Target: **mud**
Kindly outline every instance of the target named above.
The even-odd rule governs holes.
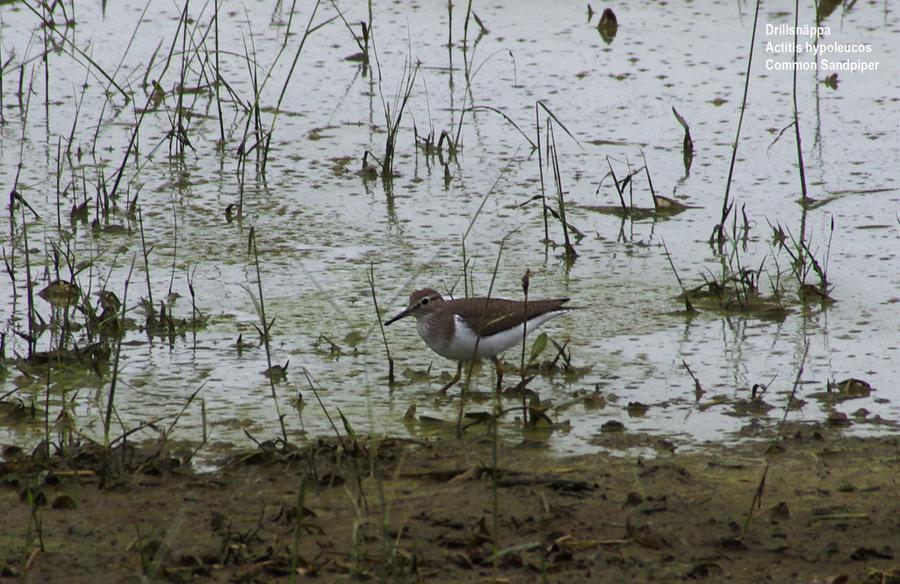
[[[110,458],[100,448],[84,447],[53,458],[49,467],[39,455],[7,448],[0,471],[0,508],[4,511],[0,542],[0,582],[134,582],[143,574],[152,582],[268,582],[317,577],[319,581],[364,580],[426,582],[620,582],[704,580],[712,582],[900,582],[898,543],[900,438],[858,438],[824,425],[789,425],[782,438],[773,437],[734,446],[714,445],[688,452],[660,447],[652,458],[630,455],[628,433],[619,436],[615,451],[561,459],[535,444],[499,444],[495,450],[489,435],[421,440],[384,438],[319,440],[287,450],[266,442],[251,452],[230,454],[214,472],[200,472],[184,459],[190,446],[156,445],[116,450]],[[647,446],[636,434],[632,447]]]

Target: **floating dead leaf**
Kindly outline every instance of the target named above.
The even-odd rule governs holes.
[[[601,37],[606,44],[610,44],[614,39],[617,33],[618,25],[617,18],[614,12],[610,8],[606,8],[601,15],[597,28]]]
[[[727,412],[731,415],[739,416],[754,415],[763,415],[775,407],[760,398],[755,399],[739,399],[734,403],[730,412]]]
[[[431,374],[429,369],[419,369],[405,368],[401,374],[411,383],[424,383],[431,380]]]
[[[287,374],[287,370],[290,362],[289,360],[283,365],[274,365],[262,372],[267,377],[268,377],[274,381],[280,381],[285,379]]]
[[[869,397],[874,388],[866,381],[854,378],[849,378],[839,382],[830,381],[827,385],[827,391],[830,395],[832,400],[842,401],[860,398]],[[812,394],[817,397],[820,394]]]
[[[846,398],[868,397],[873,390],[870,384],[866,381],[854,378],[849,378],[839,382],[831,381],[827,382],[827,390],[833,393],[837,393]]]
[[[723,394],[720,394],[713,396],[708,400],[698,405],[698,410],[703,411],[712,407],[719,405],[727,404],[731,402],[731,398]]]
[[[640,402],[634,401],[636,402],[629,402],[626,409],[630,417],[641,417],[645,415],[649,409],[649,406]]]
[[[121,302],[118,297],[114,292],[108,290],[104,290],[98,293],[101,308],[105,311],[118,312],[121,307]]]
[[[419,423],[426,427],[437,428],[455,428],[457,423],[451,422],[438,418],[425,415],[419,416]]]
[[[655,195],[653,198],[655,208],[657,212],[668,212],[673,214],[686,210],[688,206],[672,198],[661,195]]]
[[[493,421],[493,416],[490,412],[482,411],[476,411],[472,412],[466,412],[464,417],[469,420],[480,423],[487,423]]]
[[[582,398],[585,408],[592,409],[596,408],[601,409],[605,407],[607,402],[606,397],[601,392],[599,387],[595,387],[593,393]]]
[[[625,432],[625,426],[620,422],[615,420],[611,420],[601,425],[601,432],[605,433],[618,432]]]
[[[38,296],[45,300],[53,306],[58,307],[72,305],[76,303],[80,296],[80,290],[77,285],[61,280],[56,280],[38,292]]]
[[[848,416],[843,412],[835,410],[831,410],[826,420],[827,424],[831,426],[846,427],[852,425],[852,423]]]
[[[344,341],[348,346],[354,347],[358,345],[363,342],[366,338],[365,334],[359,331],[352,331],[344,336]]]

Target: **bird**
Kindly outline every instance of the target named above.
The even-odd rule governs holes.
[[[458,362],[455,376],[439,392],[444,393],[461,379],[463,363],[488,357],[493,361],[497,371],[497,391],[501,388],[502,370],[497,356],[504,351],[522,342],[524,337],[548,321],[574,308],[565,306],[569,298],[516,301],[498,298],[483,297],[447,300],[438,292],[428,287],[414,292],[410,295],[407,308],[384,323],[385,327],[408,316],[415,316],[417,333],[436,354]]]

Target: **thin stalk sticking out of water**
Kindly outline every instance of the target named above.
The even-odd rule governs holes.
[[[149,313],[152,314],[155,305],[153,300],[151,283],[150,279],[149,256],[153,249],[152,246],[148,251],[144,234],[142,214],[141,208],[139,206],[138,211],[139,225],[141,236],[142,252],[145,268],[145,273],[149,306]]]
[[[117,341],[109,393],[107,397],[107,401],[106,414],[104,418],[104,444],[106,448],[110,448],[109,434],[113,412],[115,394],[118,377],[121,350],[124,334],[120,334]],[[127,296],[136,258],[133,256],[130,268],[124,284],[124,288],[121,303],[121,321],[124,322],[127,302]]]
[[[581,144],[567,128],[545,104],[540,100],[535,101],[535,122],[536,142],[528,141],[538,150],[538,157],[540,178],[541,192],[539,196],[541,200],[544,226],[544,241],[545,245],[550,243],[548,223],[548,213],[553,212],[546,202],[546,192],[544,176],[544,160],[541,147],[541,130],[539,109],[543,109],[548,116],[547,124],[549,129],[550,121],[556,122],[571,139],[581,147]],[[550,147],[548,134],[547,154],[549,157]]]
[[[184,124],[184,103],[185,81],[189,57],[187,48],[188,26],[188,15],[190,0],[185,0],[181,18],[185,21],[181,27],[182,37],[179,77],[176,89],[175,111],[169,136],[169,153],[172,154],[172,145],[174,140],[176,154],[181,157],[184,153],[184,145],[189,145]]]
[[[523,427],[528,427],[528,414],[525,389],[526,385],[526,372],[525,355],[526,347],[527,327],[523,326],[522,345],[520,364],[520,374],[521,378],[520,385],[522,392],[522,415]],[[528,296],[530,284],[530,269],[526,269],[521,281],[524,298],[523,311],[523,315],[527,315],[528,303]]]
[[[370,263],[370,268],[367,275],[374,306],[376,313],[376,320],[378,321],[383,342],[386,352],[389,366],[388,375],[388,381],[389,387],[393,387],[395,382],[394,373],[394,362],[390,352],[389,346],[387,342],[383,324],[381,319],[377,301],[377,297],[375,291],[374,265]]]
[[[686,175],[689,173],[693,158],[694,148],[693,142],[691,137],[689,125],[683,116],[681,116],[673,106],[672,109],[673,113],[677,120],[684,130],[685,134],[683,140],[683,162]]]
[[[536,134],[540,179],[540,185],[541,191],[540,195],[542,210],[544,233],[544,241],[545,245],[549,243],[548,214],[548,207],[546,203],[546,193],[544,177],[544,166],[541,146],[540,141],[541,131],[538,104],[541,102],[535,102],[535,126]]]
[[[641,153],[642,159],[644,163],[644,168],[651,194],[652,199],[654,204],[654,209],[659,210],[660,206],[660,200],[657,196],[655,190],[653,186],[651,175],[647,161],[643,149],[641,149]]]
[[[615,172],[611,164],[611,160],[609,156],[606,157],[611,177],[620,200],[620,205],[624,216],[628,216],[630,213],[630,209],[626,203],[623,195],[625,187],[631,182],[631,175],[626,176],[621,183],[620,183],[615,174]]]
[[[289,84],[295,70],[299,61],[300,55],[307,40],[312,33],[336,19],[337,16],[328,19],[320,24],[313,26],[313,22],[322,0],[317,0],[312,10],[305,30],[301,38],[287,75],[286,76],[274,110],[270,127],[266,137],[263,153],[262,173],[265,174],[269,151],[269,147],[278,114]],[[288,37],[286,34],[285,41],[285,47],[287,42]],[[258,110],[258,92],[257,95],[257,112]]]
[[[177,218],[177,209],[173,195],[171,199],[173,215],[173,251],[169,285],[168,292],[169,297],[171,297],[174,280],[177,256],[178,229]],[[143,228],[142,231],[142,241],[143,239]]]
[[[41,21],[43,30],[56,33],[59,37],[63,44],[68,44],[69,48],[73,53],[77,53],[80,59],[85,61],[90,65],[89,70],[93,69],[107,80],[123,97],[126,104],[130,102],[130,96],[123,88],[116,83],[114,79],[101,68],[91,57],[75,44],[73,40],[68,37],[67,33],[60,32],[60,27],[50,20],[43,14],[38,12],[30,2],[22,3],[22,5],[35,14]],[[41,3],[42,8],[45,3]]]
[[[548,120],[549,140],[548,148],[549,148],[555,181],[557,188],[557,195],[559,210],[559,217],[563,230],[565,250],[565,258],[567,263],[574,262],[578,255],[571,243],[569,235],[569,225],[566,218],[563,184],[562,186],[555,135],[552,124]]]
[[[463,48],[467,46],[468,31],[470,19],[472,12],[472,0],[468,0],[467,8],[466,13],[466,17],[464,23]]]
[[[500,109],[491,106],[483,105],[476,105],[465,109],[462,113],[468,112],[489,111],[493,112],[499,115],[503,118],[519,132],[529,143],[533,150],[539,147],[516,123],[516,122]],[[461,116],[460,127],[462,120]],[[457,143],[459,139],[457,136]]]
[[[719,223],[714,228],[709,241],[722,245],[725,239],[725,224],[733,205],[730,199],[730,192],[743,119],[747,101],[753,56],[760,4],[760,0],[756,0],[754,18],[747,67],[745,73],[745,81],[735,139],[732,148],[732,153],[723,201],[722,211]]]
[[[382,102],[387,128],[387,134],[383,164],[382,180],[391,181],[394,175],[393,165],[396,147],[396,141],[404,111],[412,92],[418,71],[418,63],[413,69],[408,61],[404,66],[404,70],[400,82],[401,92],[394,101],[393,107],[382,98]]]
[[[197,268],[195,266],[193,270],[186,270],[186,276],[188,285],[189,293],[191,297],[192,317],[192,330],[196,342],[196,331],[200,324],[206,320],[203,315],[197,307],[196,302],[195,290],[193,283]]]
[[[694,383],[694,392],[695,402],[699,402],[700,399],[705,392],[702,387],[701,383],[688,364],[683,358],[682,363],[689,375],[692,379]]]
[[[49,420],[50,404],[51,377],[51,373],[53,366],[53,361],[52,359],[48,361],[47,366],[45,390],[44,419],[44,451],[45,461],[49,469],[51,453],[50,426]]]
[[[794,50],[793,55],[792,97],[793,101],[793,123],[795,132],[798,162],[798,167],[802,196],[802,201],[805,205],[808,201],[807,189],[802,151],[801,136],[797,98],[797,71],[798,53]],[[797,47],[798,33],[799,28],[798,24],[799,20],[799,0],[795,0],[794,46]]]
[[[57,234],[61,236],[62,234],[61,219],[61,211],[62,207],[60,202],[61,190],[62,160],[61,162],[61,137],[59,137],[57,142],[56,165],[56,186],[55,190],[56,198],[56,208],[57,230]],[[76,121],[77,119],[77,111],[76,113]]]
[[[266,317],[257,243],[255,232],[255,227],[251,227],[250,231],[248,244],[253,255],[257,279],[257,288],[259,296],[258,306],[262,329],[262,333],[267,362],[267,371],[272,371],[272,362],[270,340],[270,324]],[[267,375],[270,385],[271,393],[279,423],[284,447],[287,448],[288,444],[288,440],[284,420],[284,416],[281,412],[275,388],[275,384],[274,375]]]
[[[188,398],[179,411],[174,415],[172,420],[168,427],[163,431],[159,439],[155,454],[142,464],[138,471],[161,454],[174,430],[177,424],[187,409],[193,402],[196,397],[207,383],[203,382]],[[207,438],[205,419],[205,409],[204,407],[203,420],[203,428],[202,443],[191,453],[189,458],[191,458],[205,445]]]
[[[662,243],[666,257],[682,292],[684,298],[686,311],[689,313],[695,312],[696,310],[691,303],[689,294],[678,274],[670,253],[664,240],[661,238]]]
[[[24,204],[22,210],[22,219],[23,239],[25,250],[26,282],[27,297],[28,351],[28,358],[31,359],[36,348],[35,327],[34,328],[35,318],[34,297],[31,270],[30,254],[29,249],[27,225],[25,215]],[[21,198],[17,193],[17,197]]]
[[[369,32],[368,25],[364,22],[360,23],[362,30],[362,40],[353,32],[353,28],[349,22],[345,18],[343,13],[334,0],[329,0],[332,6],[347,29],[360,51],[362,63],[365,65],[369,62],[368,47],[368,42]],[[352,60],[357,60],[356,58],[352,58]]]
[[[453,4],[452,0],[447,0],[448,20],[448,34],[447,47],[453,47],[452,36],[452,22]]]
[[[220,93],[220,87],[222,80],[219,58],[220,57],[219,44],[219,3],[217,0],[214,4],[214,15],[213,15],[215,58],[215,84],[214,84],[220,134],[219,148],[224,149],[225,144],[224,125]]]
[[[115,196],[124,173],[127,162],[133,150],[137,153],[137,138],[143,120],[146,113],[153,110],[152,105],[155,98],[156,100],[156,92],[152,91],[148,93],[147,99],[135,123],[127,146],[120,164],[116,172],[116,177],[109,195],[111,198]],[[159,75],[159,80],[163,78],[170,65],[171,61],[179,35],[182,26],[187,26],[186,17],[186,12],[187,6],[185,6],[185,11],[180,19],[174,36],[164,65]],[[109,77],[110,82],[114,84],[116,83]],[[126,102],[130,98],[126,94]]]

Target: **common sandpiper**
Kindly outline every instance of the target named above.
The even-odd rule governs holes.
[[[497,387],[499,391],[502,377],[502,371],[497,355],[523,341],[524,337],[549,320],[571,309],[563,305],[570,299],[565,298],[517,301],[486,297],[445,300],[436,290],[425,288],[414,292],[410,295],[408,307],[385,323],[385,326],[408,316],[415,316],[417,323],[417,332],[430,348],[439,355],[457,361],[456,375],[440,391],[444,393],[461,379],[462,363],[489,357],[497,368]]]

